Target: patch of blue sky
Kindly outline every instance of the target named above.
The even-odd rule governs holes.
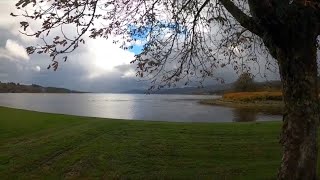
[[[129,28],[130,33],[131,37],[134,41],[146,42],[148,36],[151,30],[155,32],[166,32],[165,29],[178,31],[178,33],[182,35],[186,35],[187,31],[187,28],[176,23],[168,23],[160,22],[162,23],[158,23],[158,25],[153,27],[153,29],[150,29],[152,28],[148,26],[138,27],[134,25],[130,25]],[[129,51],[134,53],[136,55],[141,53],[143,49],[144,44],[134,44],[134,42],[132,48],[129,49]]]
[[[129,28],[130,33],[132,40],[134,40],[132,47],[128,50],[136,55],[141,53],[143,49],[144,43],[141,44],[141,43],[136,44],[136,42],[146,42],[147,38],[148,35],[151,30],[150,27],[137,27],[133,25],[130,25]]]
[[[143,45],[132,45],[134,46],[130,49],[128,50],[131,52],[135,54],[135,55],[140,54],[143,50]]]

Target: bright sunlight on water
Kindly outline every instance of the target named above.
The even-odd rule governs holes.
[[[218,106],[211,106],[199,104],[198,101],[202,99],[210,99],[217,98],[220,96],[208,95],[155,95],[133,94],[0,94],[0,105],[10,107],[45,112],[84,116],[109,118],[139,120],[162,121],[189,122],[228,122],[263,121],[281,120],[280,114],[274,114],[263,112],[257,112]]]

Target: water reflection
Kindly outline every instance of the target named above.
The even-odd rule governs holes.
[[[133,119],[138,120],[161,121],[188,122],[230,122],[234,121],[238,122],[253,121],[258,121],[281,120],[280,112],[273,111],[269,112],[253,111],[242,109],[235,109],[226,107],[202,105],[197,102],[201,99],[206,99],[219,98],[218,96],[206,95],[152,95],[130,94],[0,94],[0,106],[4,106],[23,109],[45,112],[97,117],[123,119]]]
[[[234,108],[233,110],[232,108],[233,116],[233,121],[236,122],[247,122],[258,121],[261,119],[264,121],[282,120],[282,109],[280,108],[267,108],[263,109],[259,108],[255,109],[243,108]]]
[[[254,110],[239,108],[240,109],[233,109],[234,117],[233,121],[238,122],[245,122],[256,121],[258,113]]]

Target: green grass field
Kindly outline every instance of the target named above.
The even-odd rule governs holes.
[[[63,178],[72,179],[121,179],[125,178],[136,179],[275,179],[280,161],[281,153],[278,141],[280,122],[253,123],[180,123],[133,121],[91,118],[50,114],[19,110],[0,107],[0,179],[59,179]]]

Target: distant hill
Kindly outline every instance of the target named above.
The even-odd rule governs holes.
[[[229,83],[231,84],[225,84],[209,85],[202,88],[194,87],[173,88],[167,89],[161,89],[156,91],[150,92],[153,94],[222,94],[228,92],[234,92],[234,83]],[[265,82],[255,82],[256,89],[255,87],[254,91],[279,91],[281,88],[281,82],[279,81],[269,81]],[[120,93],[139,94],[145,94],[147,90],[136,89],[135,90],[131,90],[122,92]]]
[[[217,94],[218,91],[223,91],[229,89],[231,89],[232,85],[233,84],[218,84],[216,85],[211,85],[200,88],[198,87],[186,87],[178,88],[162,89],[150,92],[153,94]],[[145,94],[146,92],[146,90],[134,89],[136,90],[131,90],[122,92],[120,93],[139,94]]]
[[[30,85],[25,85],[17,83],[9,82],[11,83],[1,83],[0,81],[0,93],[84,93],[82,92],[76,91],[63,88],[51,87],[43,87],[39,85],[34,84]]]

